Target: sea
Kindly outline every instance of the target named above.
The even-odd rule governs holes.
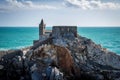
[[[1,28],[0,26],[0,50],[16,49],[24,48],[30,46],[34,45],[33,44],[33,40],[37,40],[39,39],[39,35],[37,34],[39,34],[38,27],[6,27],[2,26]],[[97,44],[99,44],[103,47],[108,49],[109,50],[118,54],[120,54],[120,27],[78,27],[78,34],[82,36],[86,37],[92,40]],[[51,30],[53,28],[51,27],[46,27],[47,30]]]

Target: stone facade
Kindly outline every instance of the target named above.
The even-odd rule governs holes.
[[[45,30],[45,26],[46,26],[44,23],[43,19],[42,19],[40,24],[39,25],[39,40],[35,40],[33,41],[33,45],[35,45],[35,43],[40,42],[47,39],[49,36],[56,38],[61,38],[62,37],[70,39],[72,39],[76,37],[77,37],[77,26],[54,26],[53,25],[52,30]]]
[[[63,37],[67,38],[72,37],[77,37],[77,26],[53,26],[52,31],[53,38],[54,37]]]
[[[34,44],[40,41],[38,40],[33,40],[33,45],[36,45]]]

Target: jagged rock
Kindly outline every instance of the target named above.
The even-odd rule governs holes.
[[[77,38],[71,39],[71,37],[67,38],[64,36],[70,36],[67,34],[62,36],[57,39],[55,36],[55,38],[51,37],[47,38],[47,39],[40,42],[35,43],[35,45],[27,49],[17,50],[2,51],[0,57],[0,80],[14,80],[12,79],[19,80],[44,80],[48,79],[53,80],[53,79],[57,80],[59,78],[63,80],[79,80],[77,79],[86,80],[118,80],[120,79],[119,74],[120,76],[120,56],[114,53],[109,51],[106,49],[101,47],[101,45],[98,45],[96,44],[91,40],[84,37],[78,36]],[[54,73],[56,77],[52,77]],[[58,35],[60,34],[55,34]],[[56,35],[51,35],[54,36]],[[55,73],[54,71],[55,69]]]
[[[7,54],[7,51],[0,51],[0,60],[2,60],[2,57]]]
[[[42,60],[40,59],[45,60],[43,61],[47,63],[47,65],[48,65],[52,63],[52,61],[55,61],[55,64],[61,68],[59,69],[63,69],[61,70],[70,75],[74,73],[71,73],[75,70],[74,63],[71,55],[70,54],[69,50],[66,48],[54,45],[46,45],[48,46],[44,45],[43,47],[39,47],[39,49],[35,50],[32,56],[34,56],[32,58],[34,59],[38,59]]]
[[[2,57],[3,59],[7,60],[12,59],[16,56],[22,56],[23,54],[24,53],[20,50],[11,50],[7,51],[7,54]]]
[[[4,66],[2,65],[0,65],[0,70],[4,68]]]

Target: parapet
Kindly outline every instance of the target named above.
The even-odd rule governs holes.
[[[53,26],[52,31],[53,38],[54,37],[66,37],[64,38],[73,37],[77,37],[77,26]]]

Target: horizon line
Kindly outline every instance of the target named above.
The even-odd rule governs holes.
[[[79,26],[79,25],[76,27],[120,27],[120,26]],[[0,26],[1,27],[40,27],[38,26]],[[48,26],[50,25],[46,26],[47,27],[54,27],[52,26]],[[68,26],[66,25],[58,25],[61,26]],[[70,26],[77,26],[75,25],[67,25]],[[55,26],[56,26],[56,25],[55,24]]]

